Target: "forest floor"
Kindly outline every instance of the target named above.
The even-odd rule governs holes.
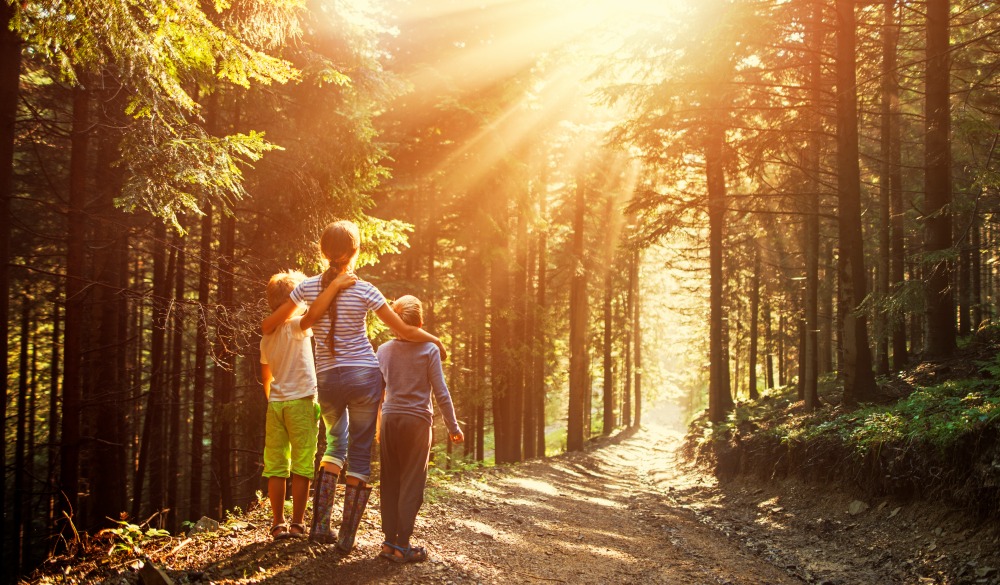
[[[348,556],[337,555],[332,546],[313,545],[304,540],[269,540],[267,512],[261,508],[231,522],[222,532],[195,537],[176,550],[178,539],[145,551],[177,583],[195,582],[227,584],[394,583],[560,583],[777,584],[1000,583],[1000,540],[997,525],[976,524],[960,514],[925,503],[883,501],[859,503],[853,496],[830,487],[791,482],[761,483],[741,479],[719,484],[711,475],[682,463],[676,453],[682,436],[670,427],[651,424],[639,431],[591,441],[587,451],[519,465],[470,471],[434,482],[418,519],[414,543],[426,547],[431,558],[423,564],[398,565],[378,557],[380,541],[377,489],[360,531],[357,549]],[[106,561],[99,564],[78,562],[61,567],[51,563],[45,576],[35,575],[32,582],[99,582],[124,585],[139,582],[135,563]]]

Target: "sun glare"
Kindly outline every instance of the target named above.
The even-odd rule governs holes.
[[[527,145],[548,133],[554,124],[568,122],[576,129],[572,152],[567,152],[568,161],[581,157],[605,136],[599,119],[594,118],[597,84],[630,76],[630,67],[622,65],[630,38],[640,32],[671,31],[694,0],[483,0],[473,3],[422,3],[398,14],[401,34],[423,31],[444,40],[428,50],[425,60],[407,74],[416,91],[431,95],[456,91],[466,95],[492,91],[499,82],[530,74],[533,88],[517,101],[504,105],[481,130],[439,164],[453,189],[471,188],[511,149]]]

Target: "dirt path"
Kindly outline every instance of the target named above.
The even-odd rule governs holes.
[[[355,553],[341,558],[330,549],[297,541],[221,542],[212,551],[223,560],[196,568],[180,558],[178,564],[202,571],[215,582],[318,583],[331,579],[356,583],[595,583],[731,584],[802,583],[727,539],[670,496],[683,474],[665,476],[662,469],[672,469],[677,438],[657,428],[605,441],[603,447],[584,453],[513,467],[474,472],[433,488],[418,520],[415,541],[427,547],[432,559],[424,564],[398,566],[377,557],[380,540],[374,513],[366,521]]]
[[[720,487],[711,477],[680,465],[674,453],[681,437],[664,427],[652,426],[634,434],[598,440],[588,452],[510,467],[470,472],[434,486],[418,520],[414,543],[426,546],[432,558],[427,563],[399,566],[377,557],[380,540],[376,498],[370,507],[355,552],[343,558],[330,548],[301,541],[269,541],[263,511],[257,511],[259,527],[213,538],[210,545],[190,546],[170,560],[169,573],[180,582],[303,584],[335,582],[362,583],[500,583],[771,584],[814,583],[822,585],[857,583],[998,583],[998,535],[995,527],[970,525],[959,513],[925,505],[872,502],[870,508],[854,516],[848,513],[853,497],[817,486],[783,483],[758,484],[735,481]]]

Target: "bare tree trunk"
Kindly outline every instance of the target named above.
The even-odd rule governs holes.
[[[570,355],[568,420],[567,427],[567,451],[579,451],[583,449],[585,420],[589,418],[589,412],[585,411],[586,398],[585,394],[589,393],[587,370],[587,331],[589,324],[589,314],[587,288],[587,277],[584,254],[584,232],[586,205],[586,190],[582,172],[577,178],[572,239],[571,243],[572,267],[570,298],[569,349]]]
[[[773,349],[774,345],[772,329],[771,306],[769,297],[766,295],[763,304],[763,317],[765,332],[765,372],[766,386],[769,390],[775,387],[774,368]]]
[[[982,308],[983,300],[982,275],[981,257],[982,253],[981,230],[980,219],[978,214],[974,214],[971,227],[971,257],[970,261],[971,281],[971,316],[973,329],[976,331],[983,320],[983,312]]]
[[[497,227],[492,236],[493,253],[490,258],[491,299],[490,304],[490,360],[491,368],[493,424],[495,439],[495,457],[498,464],[516,462],[510,435],[514,408],[510,401],[512,389],[510,345],[513,341],[512,336],[509,244],[507,231],[510,221],[508,203],[506,196],[496,200],[493,217]]]
[[[174,267],[173,300],[175,304],[169,312],[171,319],[171,359],[168,407],[168,415],[167,470],[180,470],[181,420],[181,398],[183,353],[184,313],[181,307],[184,300],[185,284],[185,239],[175,232],[173,240]],[[169,530],[175,531],[180,523],[178,494],[180,477],[177,473],[168,473],[167,480],[166,506],[170,511],[166,522]]]
[[[524,457],[522,442],[526,420],[526,414],[523,408],[526,393],[525,388],[526,361],[525,354],[530,346],[530,341],[526,334],[526,312],[528,307],[527,256],[528,223],[529,217],[526,209],[527,187],[522,185],[517,196],[516,207],[515,259],[516,265],[513,276],[512,304],[513,314],[512,325],[513,336],[510,350],[513,354],[511,361],[511,375],[509,406],[511,412],[510,425],[510,442],[511,454],[514,461],[522,461]]]
[[[641,305],[642,299],[641,292],[641,251],[635,250],[632,268],[634,275],[632,279],[634,300],[633,306],[632,325],[633,332],[635,372],[634,389],[634,427],[638,429],[641,425],[642,409],[642,345],[641,322]],[[729,382],[727,378],[724,385],[728,390]],[[731,405],[732,399],[730,395],[729,400]]]
[[[751,283],[749,347],[748,366],[748,395],[751,400],[756,400],[760,397],[757,386],[758,341],[760,293],[760,273],[761,267],[760,252],[754,242],[753,274]]]
[[[190,502],[189,517],[195,520],[202,516],[203,504],[203,465],[205,405],[205,394],[208,345],[208,310],[211,276],[211,254],[213,214],[212,206],[206,203],[203,210],[205,214],[201,221],[199,257],[198,309],[196,331],[194,375],[192,397],[192,404],[190,484]]]
[[[786,354],[785,350],[786,344],[787,329],[786,325],[787,321],[784,313],[779,313],[778,328],[778,340],[777,344],[778,362],[778,386],[783,387],[786,382]]]
[[[79,487],[81,383],[82,335],[83,331],[85,271],[85,229],[88,224],[85,210],[86,202],[90,123],[89,91],[83,85],[73,89],[73,119],[71,133],[69,208],[66,253],[66,268],[64,350],[62,418],[60,460],[60,488],[63,497],[61,511],[72,516],[77,510]],[[83,77],[80,83],[87,83],[87,78]]]
[[[890,278],[892,291],[898,293],[905,283],[905,227],[904,223],[905,215],[902,186],[901,139],[902,116],[899,101],[899,76],[897,64],[897,48],[900,28],[895,19],[897,0],[885,0],[883,35],[883,89],[888,108],[888,183],[890,211]],[[908,361],[906,325],[905,317],[898,315],[892,321],[892,367],[896,370],[902,369]]]
[[[537,274],[536,307],[537,315],[535,329],[534,345],[536,353],[534,364],[534,391],[537,455],[543,459],[546,455],[546,415],[545,410],[546,394],[545,375],[548,355],[546,337],[547,315],[547,239],[548,233],[546,227],[541,227],[538,236],[538,263]],[[541,187],[539,191],[539,211],[540,217],[546,217],[547,209],[546,191],[547,175],[543,170],[541,180]]]
[[[810,193],[807,197],[807,213],[805,221],[805,271],[804,328],[805,337],[800,358],[802,377],[801,386],[807,412],[818,407],[819,343],[819,279],[820,207],[821,198],[820,161],[822,126],[820,110],[823,98],[822,92],[823,14],[824,5],[818,2],[813,4],[808,35],[810,58],[808,71],[810,102],[813,108],[810,114],[810,132],[806,155],[806,161]]]
[[[163,456],[163,448],[165,444],[164,412],[164,371],[167,309],[166,298],[169,290],[166,247],[166,230],[162,222],[154,219],[153,245],[152,320],[150,347],[150,374],[142,436],[134,485],[134,493],[132,505],[132,516],[137,519],[142,512],[144,482],[148,473],[149,483],[148,498],[149,508],[154,513],[161,511],[165,505],[165,460]]]
[[[8,379],[10,279],[9,275],[11,223],[11,202],[13,195],[13,167],[21,60],[21,39],[10,27],[14,12],[13,4],[0,1],[0,341],[2,352],[0,375],[4,381],[3,405],[8,405]],[[7,469],[7,451],[6,432],[0,439],[0,469]],[[0,550],[7,551],[7,531],[0,527]],[[7,502],[6,481],[1,481],[0,486],[0,502]]]
[[[877,390],[873,373],[866,317],[857,311],[867,293],[861,217],[859,151],[858,143],[855,44],[856,25],[854,12],[855,0],[837,0],[837,142],[840,257],[842,261],[840,280],[844,302],[844,371],[845,375],[844,400],[848,406],[872,400]]]
[[[615,403],[612,352],[612,326],[613,318],[612,309],[613,283],[610,271],[605,271],[604,302],[603,359],[603,428],[602,432],[605,436],[610,434],[615,425]]]
[[[627,258],[628,281],[625,293],[626,297],[625,308],[625,339],[624,343],[625,363],[622,412],[622,425],[632,428],[632,391],[634,366],[633,345],[633,330],[632,321],[634,313],[635,294],[635,273],[633,267],[635,260],[635,254],[630,252]]]
[[[50,525],[54,525],[59,502],[57,491],[57,479],[56,472],[59,459],[58,434],[60,423],[59,401],[60,397],[59,386],[59,366],[60,362],[59,349],[61,342],[61,327],[62,321],[58,302],[53,304],[50,367],[50,387],[48,417],[47,486],[51,493],[48,502],[48,509],[47,518]]]
[[[925,247],[928,254],[932,256],[943,254],[952,247],[951,174],[949,83],[950,78],[949,39],[949,0],[927,0],[926,46],[927,50],[926,86],[925,211],[927,229]],[[951,266],[949,260],[938,258],[930,261],[926,287],[928,330],[927,351],[931,356],[939,358],[952,356],[956,346],[954,304],[951,285]]]
[[[524,392],[522,404],[523,415],[524,413],[522,432],[523,454],[525,459],[532,459],[536,457],[538,452],[537,433],[537,406],[536,394],[538,390],[535,379],[536,363],[542,359],[538,354],[539,345],[537,341],[538,314],[537,305],[533,299],[537,253],[537,241],[533,234],[528,236],[529,244],[527,254],[527,266],[525,288],[525,327],[522,348],[524,368]]]
[[[123,106],[121,87],[111,75],[105,75],[101,91],[96,94],[96,112],[99,119],[97,141],[95,204],[90,214],[100,225],[92,234],[93,271],[97,285],[93,287],[93,301],[97,346],[102,348],[99,358],[89,361],[85,377],[87,402],[98,406],[88,409],[86,419],[94,439],[90,444],[89,452],[91,459],[86,469],[91,495],[91,527],[105,526],[127,509],[126,454],[126,405],[130,399],[123,360],[128,344],[127,330],[122,327],[127,314],[127,301],[122,291],[127,289],[128,219],[124,212],[115,208],[114,202],[121,194],[123,171],[114,164],[118,152],[122,128],[126,124],[119,119]]]
[[[707,133],[707,143],[705,155],[708,197],[710,280],[710,364],[709,419],[714,422],[722,422],[733,407],[728,371],[727,338],[726,327],[727,319],[724,303],[724,262],[723,255],[726,185],[722,158],[725,140],[725,129],[717,124],[710,124]],[[637,369],[641,367],[636,355]],[[637,350],[639,345],[636,339]]]
[[[217,322],[215,345],[214,391],[212,400],[213,432],[211,451],[213,480],[210,484],[209,499],[209,510],[220,519],[224,511],[232,508],[234,502],[232,489],[233,467],[232,449],[234,414],[230,407],[234,400],[235,388],[235,356],[230,348],[234,331],[229,315],[224,313]],[[226,215],[221,220],[221,232],[219,254],[218,300],[219,309],[225,313],[234,307],[234,280],[233,275],[236,228],[236,218]]]
[[[476,418],[475,425],[477,429],[476,436],[476,461],[483,462],[485,458],[485,406],[486,400],[484,384],[483,383],[486,379],[486,346],[485,331],[482,327],[477,334],[475,342],[477,357],[477,374],[479,393],[478,391],[479,401],[476,408]],[[485,309],[483,313],[485,317]]]
[[[15,538],[14,575],[20,575],[25,566],[29,552],[28,547],[30,540],[30,502],[28,486],[27,459],[27,404],[29,383],[30,303],[27,295],[21,295],[21,321],[16,429],[15,442],[14,487],[12,529]]]

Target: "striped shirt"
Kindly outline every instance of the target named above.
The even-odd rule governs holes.
[[[335,357],[327,343],[330,326],[330,317],[325,312],[312,326],[316,343],[316,371],[320,372],[336,367],[355,366],[378,367],[379,365],[366,331],[366,318],[368,311],[375,311],[387,302],[375,285],[359,279],[354,285],[340,291],[335,300],[337,315],[335,333]],[[322,273],[303,280],[291,293],[290,297],[298,306],[309,306],[322,292]]]

